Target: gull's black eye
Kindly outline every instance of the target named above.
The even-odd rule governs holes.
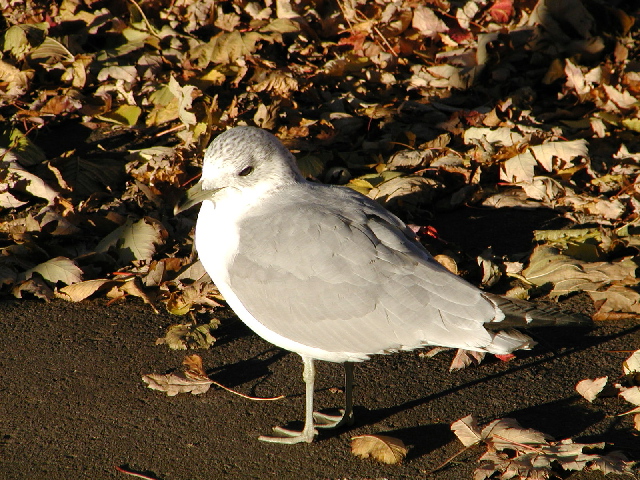
[[[239,172],[239,176],[246,176],[250,174],[254,171],[254,168],[251,166],[247,166]]]

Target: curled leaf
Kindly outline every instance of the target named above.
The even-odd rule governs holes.
[[[46,280],[52,283],[62,282],[67,285],[70,285],[82,281],[82,270],[71,260],[65,257],[57,257],[40,264],[28,270],[24,274],[25,278],[30,279],[34,272],[39,274]]]
[[[56,293],[56,297],[72,302],[79,302],[87,298],[100,289],[113,286],[116,282],[106,279],[95,279],[76,283],[59,289]]]
[[[458,420],[451,425],[451,429],[453,432],[463,444],[466,447],[474,445],[484,440],[483,435],[477,424],[477,420],[471,415],[470,415]]]
[[[169,396],[174,396],[180,393],[190,393],[194,395],[202,394],[207,392],[213,382],[207,379],[197,379],[183,378],[173,374],[163,375],[157,374],[142,375],[142,380],[152,389],[164,392]]]
[[[603,377],[600,377],[592,380],[588,379],[583,380],[578,383],[575,388],[578,393],[591,403],[594,400],[607,384],[608,378],[607,376]]]
[[[156,345],[165,344],[170,348],[174,350],[185,350],[189,348],[200,348],[204,349],[209,348],[217,339],[210,333],[220,325],[220,321],[214,317],[208,324],[175,324],[168,327],[166,335],[156,341]]]
[[[626,375],[636,372],[640,372],[640,350],[636,350],[630,357],[623,362],[623,371]]]
[[[407,454],[408,449],[401,440],[396,438],[382,435],[364,435],[360,436],[352,437],[351,442],[351,450],[354,455],[364,458],[371,458],[376,461],[388,464],[396,464],[401,462]]]

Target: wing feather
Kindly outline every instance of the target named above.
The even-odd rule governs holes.
[[[495,306],[483,297],[482,292],[444,269],[413,238],[402,222],[375,203],[346,189],[319,186],[301,196],[292,191],[270,197],[268,207],[257,207],[241,221],[238,251],[229,270],[229,285],[242,304],[256,319],[270,330],[298,343],[330,352],[354,352],[370,354],[434,344],[471,349],[484,349],[494,338],[482,325],[495,317]],[[303,200],[292,203],[291,196]],[[277,208],[278,215],[267,216]]]

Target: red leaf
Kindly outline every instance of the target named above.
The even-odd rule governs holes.
[[[504,362],[508,362],[512,360],[517,357],[515,355],[510,353],[511,354],[496,354],[495,357]]]
[[[490,7],[489,12],[491,16],[496,22],[501,23],[506,23],[510,20],[514,13],[513,4],[513,0],[496,0],[494,4]]]

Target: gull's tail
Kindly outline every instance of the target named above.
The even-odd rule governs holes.
[[[551,305],[534,304],[523,300],[508,298],[487,293],[483,293],[485,297],[494,304],[496,310],[501,312],[505,316],[500,320],[485,324],[485,327],[491,329],[501,329],[513,327],[527,327],[568,326],[572,325],[581,326],[588,326],[592,324],[591,318],[586,315],[578,314],[568,314]]]
[[[485,323],[484,327],[492,334],[492,342],[483,349],[489,353],[500,354],[510,353],[520,349],[529,349],[537,343],[530,337],[512,327],[522,328],[556,326],[587,326],[592,324],[592,320],[588,316],[579,314],[568,314],[551,305],[540,305],[517,299],[513,299],[487,293],[482,294],[493,304],[496,310],[496,318],[491,322]]]

